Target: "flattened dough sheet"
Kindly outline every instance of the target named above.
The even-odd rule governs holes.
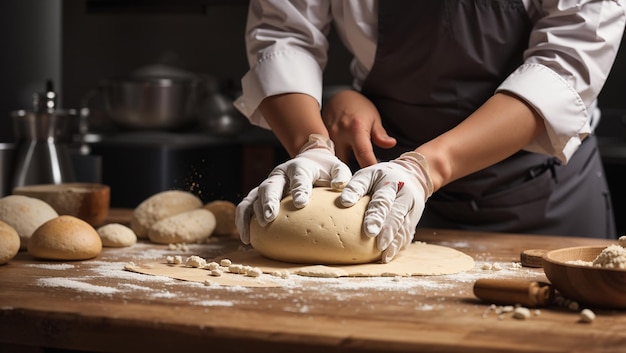
[[[286,263],[272,260],[264,257],[254,250],[240,251],[229,253],[214,259],[207,259],[207,261],[218,261],[226,258],[235,263],[260,268],[263,272],[269,274],[279,272],[295,275],[314,277],[370,277],[393,276],[426,276],[452,274],[466,271],[474,268],[474,260],[469,256],[453,248],[416,242],[400,253],[388,264],[374,263],[355,265],[315,265]],[[248,277],[244,275],[225,272],[221,277],[211,276],[209,270],[177,265],[168,264],[164,261],[140,263],[128,269],[135,272],[152,275],[165,276],[182,280],[200,282],[207,280],[224,285],[237,285],[255,287],[265,287],[280,286],[279,280],[272,280],[272,276],[263,276],[258,278]]]

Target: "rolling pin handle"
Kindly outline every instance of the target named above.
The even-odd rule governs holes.
[[[521,280],[497,279],[480,279],[475,282],[473,290],[475,295],[482,300],[493,304],[506,305],[522,305],[528,307],[539,307],[548,305],[552,302],[554,295],[554,291],[551,285],[547,283],[541,282]]]
[[[530,306],[545,306],[549,304],[553,301],[554,297],[554,289],[550,284],[542,282],[531,282],[529,289]]]

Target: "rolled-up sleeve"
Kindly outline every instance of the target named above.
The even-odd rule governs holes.
[[[322,74],[327,61],[328,40],[326,36],[330,28],[331,17],[329,1],[321,1],[251,0],[249,7],[248,20],[246,28],[246,48],[250,69],[242,79],[242,96],[235,101],[235,106],[254,124],[265,128],[269,128],[258,108],[263,99],[270,96],[287,93],[303,93],[312,96],[321,104],[322,90]]]
[[[535,22],[530,38],[530,45],[525,54],[524,63],[501,84],[498,90],[512,93],[524,100],[543,118],[546,128],[546,133],[536,138],[525,150],[557,156],[563,163],[567,162],[586,136],[591,133],[591,121],[593,113],[590,108],[595,106],[595,102],[608,76],[618,51],[626,22],[624,0],[548,0],[546,1],[534,1],[537,5],[529,14]]]

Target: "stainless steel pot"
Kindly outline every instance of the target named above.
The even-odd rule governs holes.
[[[132,129],[176,129],[191,125],[197,121],[198,111],[200,105],[207,94],[207,88],[205,82],[200,78],[167,78],[145,77],[140,78],[110,79],[103,81],[100,86],[105,112],[117,126]]]

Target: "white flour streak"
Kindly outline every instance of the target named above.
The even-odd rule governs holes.
[[[232,301],[216,300],[206,300],[202,301],[196,302],[194,304],[202,306],[219,306],[230,307],[235,305]]]
[[[173,293],[166,291],[162,291],[164,292],[159,292],[152,294],[152,297],[157,298],[173,298],[177,296],[175,293]]]
[[[26,264],[23,266],[30,267],[43,269],[58,270],[65,270],[75,268],[75,265],[63,263],[58,263],[60,264]]]
[[[141,286],[133,284],[127,283],[123,283],[119,286],[133,290],[150,291],[154,290],[153,289],[149,287]]]
[[[50,277],[48,278],[42,278],[37,280],[39,284],[43,286],[54,287],[60,287],[72,289],[82,291],[103,294],[112,294],[120,291],[116,288],[103,286],[94,285],[71,279],[59,277]]]
[[[89,269],[103,277],[110,278],[114,278],[128,280],[132,280],[144,282],[174,282],[174,279],[164,276],[156,276],[141,274],[125,270],[123,269],[127,263],[123,262],[92,261],[88,264],[95,266]]]

